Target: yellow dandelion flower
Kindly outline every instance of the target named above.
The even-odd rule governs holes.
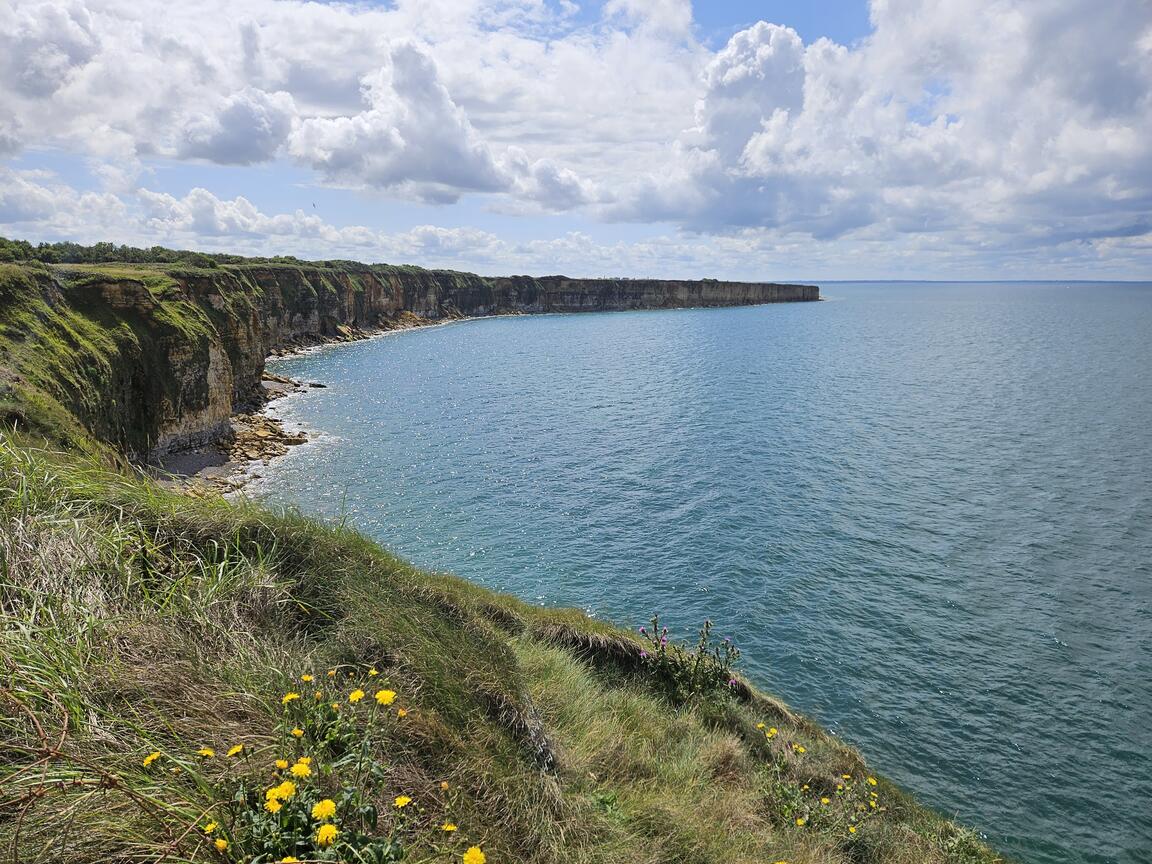
[[[877,808],[877,804],[875,800],[870,800],[869,802],[870,806],[873,810]]]
[[[336,711],[340,710],[340,704],[336,702],[332,702],[331,705],[332,709]]]
[[[175,766],[169,769],[170,773],[179,775],[178,774],[182,773],[182,768],[179,766]]]
[[[368,672],[369,677],[374,677],[378,676],[378,672],[375,668],[371,668]]]
[[[450,788],[448,781],[443,781],[439,784],[441,791],[446,791]]]
[[[802,791],[808,791],[810,788],[808,784],[805,784],[801,787]]]
[[[229,749],[226,756],[233,757],[237,756],[243,752],[244,746],[243,744],[237,744]]]
[[[820,800],[822,805],[826,805],[830,804],[830,799],[827,797],[822,797]]]
[[[323,699],[323,691],[314,691],[314,700],[319,701]]]
[[[306,764],[302,762],[298,762],[291,767],[290,772],[294,776],[301,778],[305,778],[311,775],[311,768]]]
[[[205,747],[197,750],[197,755],[204,758],[210,758],[215,756],[215,751],[211,748]]]
[[[227,840],[223,838],[217,838],[214,843],[215,848],[218,852],[222,853],[226,851],[229,845]]]
[[[267,800],[286,800],[292,797],[296,791],[296,785],[290,781],[285,781],[275,787],[269,789],[265,792]]]
[[[804,817],[800,817],[795,820],[795,824],[799,827],[803,827],[805,825],[807,820]]]
[[[316,844],[323,847],[331,846],[337,837],[339,832],[335,825],[329,823],[325,823],[318,828],[316,835]]]
[[[266,800],[264,807],[270,813],[275,814],[279,812],[283,805],[278,798],[271,798]]]
[[[403,808],[409,804],[412,800],[409,796],[401,795],[394,798],[394,804],[396,808]]]
[[[408,710],[401,708],[397,710],[397,717],[401,719],[405,718],[408,714]]]
[[[801,745],[795,745],[795,751],[800,754],[803,754],[807,752],[805,747]]]
[[[217,822],[212,821],[208,823],[203,827],[204,834],[208,835],[214,833],[218,826]]]
[[[856,826],[849,826],[848,830],[850,834],[855,834],[857,830]]]
[[[458,830],[458,826],[450,822],[446,822],[441,826],[441,830],[445,832],[454,832]]]
[[[300,680],[305,683],[311,683],[314,679],[314,675],[309,674],[302,675]]]
[[[288,768],[289,764],[287,760],[281,759],[277,759],[274,764],[276,768],[280,770],[284,770]]]
[[[381,690],[376,692],[375,697],[377,703],[384,706],[391,705],[396,697],[396,693],[391,690]]]
[[[762,722],[760,722],[756,724],[755,728],[758,730],[763,730],[766,728],[766,724]]]
[[[355,704],[362,700],[366,693],[360,689],[356,689],[349,694],[348,699],[349,703]]]
[[[296,692],[289,692],[282,697],[282,705],[287,705],[293,701],[300,699],[300,694]]]
[[[289,855],[284,857],[280,860],[279,864],[298,864],[299,859],[294,856]]]
[[[770,727],[767,732],[766,735],[767,738],[770,739],[774,737],[779,733],[776,727]]]
[[[292,729],[290,734],[298,739],[304,735],[304,730],[298,727]]]
[[[312,762],[312,757],[306,756],[302,756],[297,759],[299,763],[310,766]]]
[[[479,847],[472,846],[463,854],[462,859],[463,864],[486,864],[486,856]]]
[[[142,762],[143,767],[149,767],[154,762],[161,757],[161,753],[158,751],[153,751],[144,758]]]
[[[331,669],[326,673],[329,678],[335,677],[336,673],[336,669]]]
[[[877,782],[876,778],[870,776],[870,777],[867,778],[867,783],[872,786],[877,786]]]
[[[842,784],[838,784],[836,788],[838,792],[844,790],[844,786]]]
[[[846,774],[842,774],[840,778],[847,781],[852,779],[850,775]]]
[[[336,805],[334,801],[330,799],[325,799],[318,802],[312,807],[311,814],[314,819],[325,821],[330,819],[336,814]]]

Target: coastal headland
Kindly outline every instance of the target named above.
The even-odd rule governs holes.
[[[13,332],[12,355],[0,376],[0,421],[34,430],[53,439],[78,437],[69,419],[77,420],[85,432],[140,461],[158,461],[175,451],[191,449],[232,436],[231,416],[261,404],[277,387],[262,384],[266,357],[322,343],[360,339],[378,332],[478,316],[730,306],[820,300],[818,286],[717,280],[581,279],[518,276],[491,278],[461,272],[347,262],[243,261],[213,265],[104,263],[47,265],[39,262],[0,265],[0,299],[9,328],[28,328],[27,339]]]
[[[704,622],[695,647],[674,638],[690,621],[625,630],[575,610],[545,608],[403,562],[346,525],[161,487],[138,469],[143,461],[228,434],[234,415],[298,384],[264,372],[269,354],[405,327],[482,315],[700,306],[819,299],[816,287],[734,283],[504,278],[339,263],[239,262],[217,265],[0,263],[0,706],[0,848],[26,862],[398,861],[521,864],[994,864],[1003,860],[974,833],[917,802],[839,738],[757,688],[739,672],[739,651]],[[240,417],[251,441],[281,436],[258,415]]]

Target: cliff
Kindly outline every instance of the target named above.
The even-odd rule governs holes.
[[[628,280],[513,277],[488,278],[466,273],[345,262],[279,263],[262,261],[201,267],[147,264],[46,265],[38,262],[0,265],[0,420],[52,440],[77,446],[89,435],[136,459],[154,458],[170,450],[200,444],[222,435],[235,409],[258,400],[265,358],[280,348],[344,338],[415,322],[487,315],[723,306],[819,300],[816,286],[714,281]]]

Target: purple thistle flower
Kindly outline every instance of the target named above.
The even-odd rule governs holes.
[[[668,641],[666,636],[662,636],[660,640],[660,644],[663,646],[666,646]]]
[[[647,651],[641,651],[640,654],[641,659],[648,659],[649,655]]]
[[[645,635],[646,635],[646,628],[644,627],[640,627],[639,629],[639,633]]]
[[[731,678],[728,683],[728,686],[732,687],[736,685],[737,682],[735,678]]]

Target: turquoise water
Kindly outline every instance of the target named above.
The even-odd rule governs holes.
[[[1152,862],[1152,423],[1152,285],[948,284],[834,284],[822,288],[829,302],[747,308],[488,319],[381,338],[278,363],[275,370],[330,385],[280,403],[281,415],[321,433],[278,465],[255,491],[318,514],[340,514],[417,564],[444,569],[540,603],[577,605],[622,624],[638,625],[655,610],[686,632],[709,616],[744,649],[747,674],[859,746],[877,768],[1025,862]]]

